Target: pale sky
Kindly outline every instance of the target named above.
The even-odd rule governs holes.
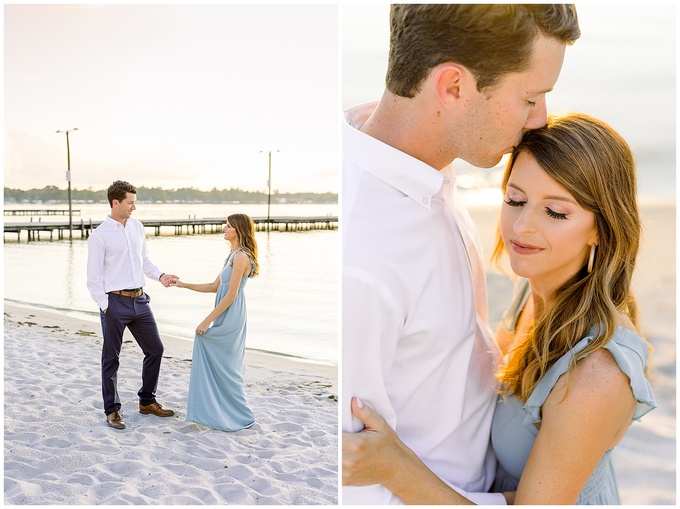
[[[641,195],[662,195],[674,197],[676,188],[676,62],[677,6],[672,2],[666,0],[656,3],[629,2],[613,4],[576,2],[582,35],[573,46],[567,47],[563,68],[554,90],[547,95],[548,112],[582,111],[606,121],[625,138],[633,150],[638,162],[638,188]],[[368,5],[341,5],[342,61],[342,107],[379,99],[383,91],[389,46],[389,5],[372,3]],[[461,160],[453,164],[458,169],[469,167]]]
[[[66,187],[66,137],[55,131],[79,128],[70,134],[72,187],[101,189],[120,178],[142,187],[240,188],[255,191],[267,189],[268,150],[280,150],[272,155],[272,189],[288,192],[338,192],[339,182],[339,109],[338,20],[336,5],[4,5],[4,186],[16,188]]]
[[[71,136],[72,187],[104,189],[114,179],[123,178],[139,186],[218,188],[238,187],[249,190],[267,189],[267,150],[279,150],[272,158],[272,189],[283,191],[339,191],[339,111],[356,102],[377,99],[382,91],[389,38],[387,2],[356,3],[340,2],[339,6],[328,3],[302,5],[95,5],[4,5],[4,184],[10,187],[66,186],[66,139],[57,130],[79,128]],[[670,1],[659,4],[577,4],[583,36],[568,51],[560,78],[547,103],[551,111],[582,110],[612,124],[629,142],[642,163],[640,186],[643,191],[672,181],[675,173],[676,111],[676,8]]]

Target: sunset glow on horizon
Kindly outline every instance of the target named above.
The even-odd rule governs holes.
[[[272,156],[272,188],[284,192],[337,192],[339,180],[337,22],[336,5],[71,5],[4,5],[5,87],[4,186],[19,188],[66,187],[66,136],[55,132],[79,128],[70,134],[72,187],[102,189],[119,177],[138,186],[172,188],[192,187],[204,190],[230,188],[258,191],[267,189],[268,151],[275,151]]]

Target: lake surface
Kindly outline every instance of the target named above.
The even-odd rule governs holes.
[[[248,330],[247,347],[337,365],[338,361],[339,273],[339,231],[314,230],[301,232],[256,232],[259,247],[260,275],[248,281],[245,290],[248,312]],[[16,242],[16,236],[7,236],[4,248],[4,295],[6,299],[61,310],[84,317],[99,324],[98,310],[86,287],[87,242],[79,239],[58,241]],[[212,282],[221,270],[230,249],[221,234],[152,236],[152,230],[146,230],[151,259],[164,271],[177,274],[185,281],[197,283]],[[158,283],[147,279],[145,290],[152,296],[152,307],[162,333],[193,340],[195,328],[214,306],[214,294],[202,294],[178,288],[165,288]],[[142,221],[152,219],[225,217],[230,213],[243,212],[253,217],[267,215],[267,205],[221,205],[149,204],[140,203],[133,215]],[[271,207],[271,216],[315,216],[338,215],[338,205],[277,205]],[[81,216],[74,216],[74,222],[103,219],[110,210],[107,204],[73,204],[73,210],[81,210]],[[6,205],[6,208],[69,208],[65,205]],[[64,221],[68,216],[44,216],[40,221]],[[30,219],[6,216],[5,221],[26,221]]]

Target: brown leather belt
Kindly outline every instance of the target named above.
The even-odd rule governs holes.
[[[136,298],[142,295],[143,294],[143,290],[144,289],[141,288],[134,290],[124,290],[107,292],[113,294],[120,295],[132,298]]]

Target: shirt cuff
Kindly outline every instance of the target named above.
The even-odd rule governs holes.
[[[502,493],[468,493],[467,496],[468,499],[478,505],[507,505],[507,501],[505,497]]]
[[[507,505],[507,501],[502,493],[473,492],[467,492],[447,482],[449,486],[461,495],[477,505]]]
[[[108,308],[109,301],[108,300],[108,296],[106,296],[106,297],[97,303],[102,311]]]

